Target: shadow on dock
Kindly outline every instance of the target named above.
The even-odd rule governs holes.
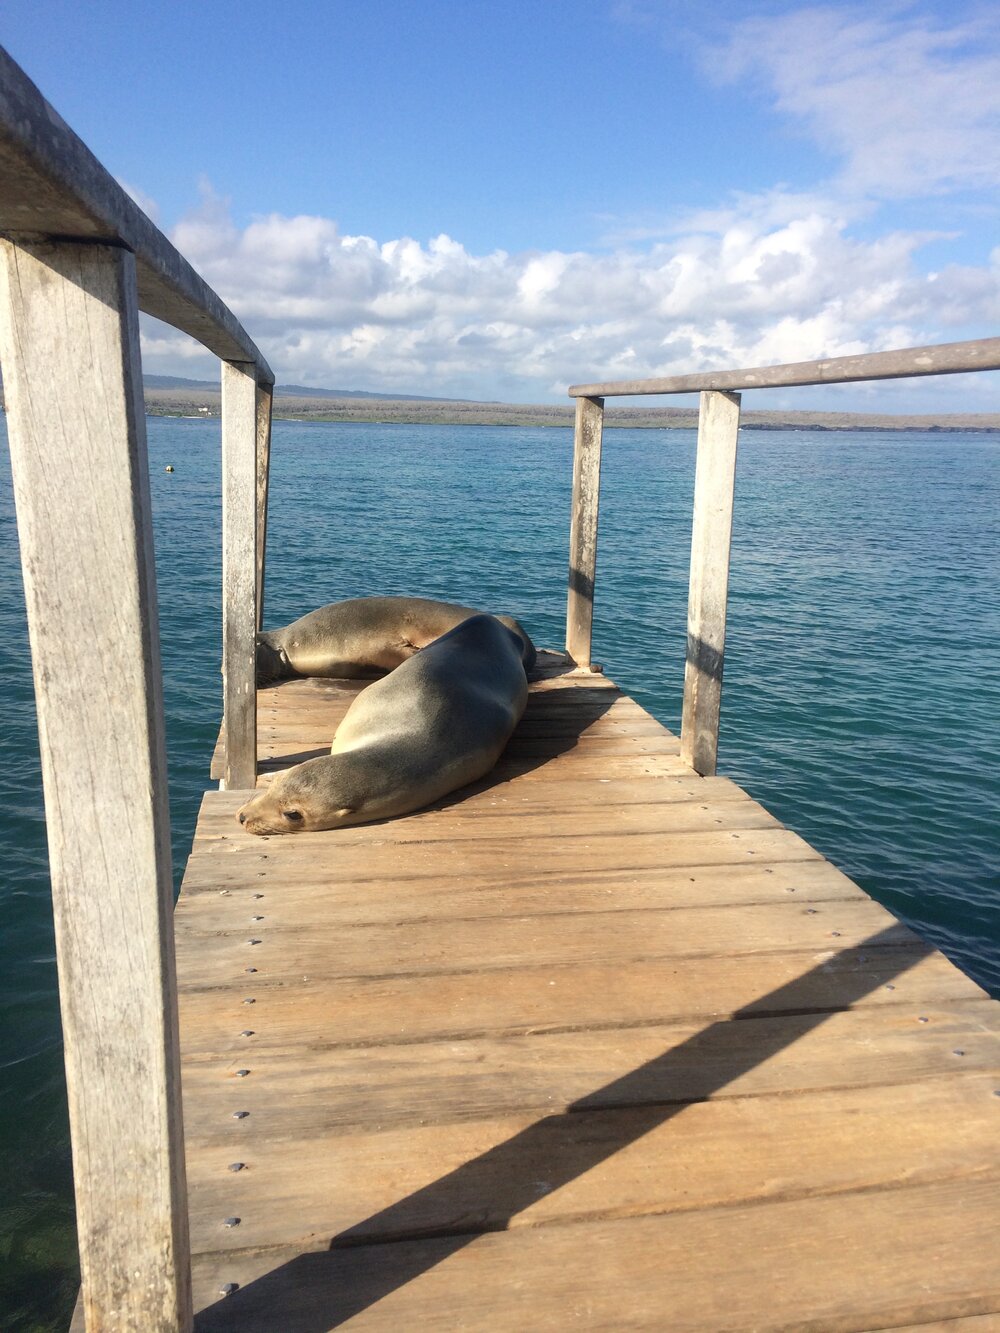
[[[494,768],[485,776],[421,809],[425,811],[441,810],[460,803],[471,794],[489,790],[514,777],[536,770],[577,746],[585,732],[602,718],[623,695],[613,686],[603,685],[598,687],[576,686],[570,691],[531,692],[525,712]],[[269,779],[292,766],[328,755],[331,746],[324,745],[276,756],[262,755],[259,766],[261,776]],[[551,679],[572,669],[570,663],[545,672],[539,679]],[[267,735],[265,724],[260,727],[261,735]]]
[[[651,1087],[669,1088],[673,1074],[697,1059],[708,1071],[702,1100],[707,1100],[825,1022],[885,986],[934,951],[914,940],[901,944],[895,926],[827,959],[793,981],[760,997],[651,1061],[573,1103],[564,1113],[547,1116],[507,1140],[333,1239],[328,1250],[302,1254],[205,1310],[196,1320],[197,1333],[294,1327],[300,1333],[320,1333],[335,1328],[447,1259],[485,1232],[505,1230],[511,1218],[538,1201],[540,1172],[548,1194],[589,1171],[681,1112],[691,1099],[650,1103]],[[574,1114],[596,1108],[629,1111],[599,1142],[574,1127]],[[457,1221],[446,1229],[432,1230],[419,1226],[431,1203],[445,1201]],[[747,1023],[744,1041],[733,1041],[733,1023],[779,1015],[785,1020],[779,1025]],[[496,1214],[496,1181],[503,1180],[507,1206]],[[826,1007],[816,1009],[817,981],[831,992]]]

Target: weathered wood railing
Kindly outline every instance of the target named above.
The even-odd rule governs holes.
[[[741,397],[735,390],[842,383],[1000,369],[1000,337],[769,367],[693,374],[666,378],[573,385],[568,394],[576,399],[576,413],[566,649],[581,668],[591,664],[594,586],[596,570],[602,430],[605,398],[616,396],[700,393],[681,746],[681,757],[699,773],[710,777],[716,770],[725,641],[730,548]]]
[[[256,773],[254,634],[261,622],[273,375],[240,324],[50,107],[20,69],[0,49],[0,349],[38,710],[56,930],[86,1327],[187,1331],[192,1321],[172,922],[172,887],[158,624],[138,331],[140,308],[193,336],[223,361],[224,705],[227,746],[225,786],[252,787]],[[683,756],[702,774],[715,771],[740,389],[1000,369],[1000,338],[974,342],[771,368],[574,387],[577,411],[566,647],[580,665],[590,665],[604,397],[701,391],[682,743]]]
[[[261,609],[272,384],[271,370],[232,314],[70,130],[6,53],[0,50],[0,350],[38,712],[71,1126],[84,1310],[87,1329],[186,1330],[192,1320],[172,918],[173,903],[157,607],[138,326],[140,308],[192,335],[223,361],[224,703],[227,741],[226,786],[253,787],[256,773],[254,639]]]

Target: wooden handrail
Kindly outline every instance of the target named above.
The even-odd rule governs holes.
[[[0,350],[7,394],[8,430],[39,725],[85,1314],[87,1329],[147,1327],[186,1333],[192,1323],[172,915],[173,903],[162,691],[151,513],[140,367],[134,255],[122,246],[76,241],[0,242]]]
[[[169,813],[152,526],[139,347],[139,309],[193,336],[223,361],[224,683],[228,786],[253,787],[256,775],[255,639],[262,595],[273,373],[238,321],[51,107],[19,67],[0,48],[0,357],[5,375],[8,428],[39,718],[83,1287],[79,1306],[87,1329],[148,1328],[189,1333],[192,1317],[173,935]],[[68,458],[73,457],[74,485],[65,485]]]
[[[257,456],[258,452],[257,391],[250,364],[228,363],[223,365],[222,388],[223,500],[223,666],[226,755],[224,787],[253,789],[256,778],[257,745],[256,738],[255,641],[257,629],[256,594],[258,571],[257,544]]]
[[[1000,369],[1000,341],[1000,337],[749,369],[723,370],[653,379],[591,383],[569,387],[568,394],[577,400],[567,627],[567,650],[582,666],[590,663],[599,509],[600,445],[605,397],[701,393],[700,402],[681,745],[681,757],[705,777],[715,774],[724,658],[728,572],[740,407],[738,390],[829,384],[971,372]]]
[[[238,537],[240,552],[250,551],[255,565],[255,622],[260,625],[271,399],[274,377],[265,360],[237,319],[61,118],[17,64],[0,47],[0,234],[16,245],[29,245],[39,241],[120,246],[134,254],[139,308],[194,337],[258,388],[255,423],[245,411],[241,429],[253,430],[256,437],[256,460],[238,450],[240,478],[227,477],[224,498],[224,527],[233,532],[229,509],[236,503],[245,516],[247,487],[257,495],[256,533]],[[242,635],[238,653],[227,653],[226,698],[231,704],[238,699],[243,718],[254,711],[253,648]],[[226,771],[252,787],[256,759],[251,726],[242,725],[226,737],[232,760]],[[234,588],[246,588],[246,577],[229,578],[224,587],[224,621],[231,625],[244,613],[230,601]]]
[[[710,371],[669,377],[598,383],[570,386],[569,397],[601,397],[643,395],[667,395],[716,390],[724,391],[843,383],[971,372],[1000,369],[1000,337],[990,338],[748,369]]]
[[[49,238],[88,240],[123,245],[135,253],[139,309],[191,335],[222,360],[254,363],[259,383],[274,384],[270,367],[233,314],[72,131],[6,51],[0,48],[0,233],[13,240]]]

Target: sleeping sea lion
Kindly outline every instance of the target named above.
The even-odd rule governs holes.
[[[257,683],[262,686],[294,676],[367,678],[390,671],[461,622],[480,613],[466,606],[416,597],[378,596],[345,600],[324,606],[279,629],[257,635]],[[496,617],[519,637],[525,671],[531,670],[537,654],[530,638],[514,617]]]
[[[238,813],[239,822],[251,833],[264,834],[319,830],[407,814],[484,775],[493,767],[523,713],[528,695],[521,638],[492,616],[476,613],[361,691],[351,705],[337,731],[329,756],[309,760],[278,775],[270,786],[254,794]]]

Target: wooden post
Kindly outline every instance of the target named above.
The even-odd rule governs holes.
[[[700,402],[689,593],[687,649],[681,736],[681,758],[702,776],[713,776],[716,771],[726,623],[727,595],[738,432],[740,415],[740,394],[716,391],[702,392]]]
[[[603,398],[577,398],[575,419],[573,488],[571,517],[566,649],[579,668],[589,669],[591,664],[593,608],[597,547],[601,455],[604,405]]]
[[[16,244],[0,240],[0,347],[38,713],[68,1091],[86,1329],[188,1330],[191,1326],[190,1260],[180,1092],[171,865],[157,606],[139,347],[135,259],[124,247],[74,242]]]
[[[256,391],[256,627],[259,632],[263,626],[263,614],[268,503],[273,391],[272,386],[258,384]]]
[[[257,619],[257,467],[258,425],[256,369],[253,363],[222,363],[223,539],[223,666],[226,751],[224,789],[254,788],[256,780],[256,699],[255,666]]]

